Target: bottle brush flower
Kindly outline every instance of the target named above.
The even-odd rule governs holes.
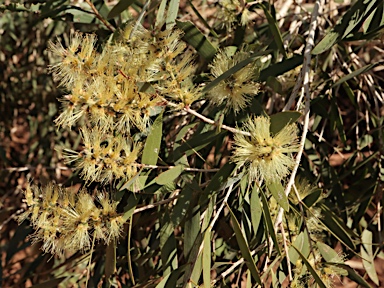
[[[96,201],[84,188],[76,193],[70,190],[54,184],[50,184],[42,188],[35,186],[28,186],[25,192],[26,203],[28,207],[27,211],[19,216],[19,221],[21,222],[29,218],[36,231],[31,236],[32,242],[43,241],[42,249],[47,252],[62,256],[65,251],[69,252],[84,251],[89,249],[93,240],[103,240],[108,244],[112,239],[116,239],[120,235],[122,226],[124,223],[123,217],[116,212],[117,202],[110,201],[106,194],[97,191]]]
[[[288,124],[275,135],[272,135],[270,129],[270,120],[268,117],[260,116],[251,118],[244,124],[244,131],[250,132],[250,137],[239,133],[234,135],[234,143],[235,149],[231,160],[239,166],[246,166],[250,180],[260,180],[264,179],[268,181],[272,181],[279,180],[286,176],[294,165],[294,160],[291,154],[298,151],[299,147],[297,139],[297,128],[295,124]]]

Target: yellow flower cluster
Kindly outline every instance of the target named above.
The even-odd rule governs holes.
[[[240,14],[240,22],[243,27],[248,24],[250,20],[250,12],[246,6],[246,1],[232,0],[221,0],[223,1],[218,1],[219,5],[218,10],[217,17],[222,26],[224,26],[230,31],[232,30],[232,26],[236,23]]]
[[[74,161],[78,168],[82,170],[83,179],[88,182],[99,182],[106,183],[115,179],[129,179],[137,173],[138,164],[136,163],[141,147],[140,143],[131,143],[130,139],[125,139],[120,135],[115,136],[103,133],[100,129],[96,128],[91,130],[87,129],[82,129],[81,132],[84,144],[84,148],[80,153],[69,149],[64,150],[67,161],[68,164]]]
[[[69,93],[63,100],[63,111],[56,120],[57,125],[71,127],[81,119],[85,121],[81,125],[84,149],[81,153],[69,150],[64,151],[67,163],[75,161],[77,168],[82,169],[82,175],[86,181],[107,182],[114,179],[124,178],[128,180],[137,173],[136,164],[141,145],[130,141],[132,130],[145,133],[150,124],[150,117],[159,113],[167,103],[173,102],[172,106],[181,108],[192,103],[199,96],[200,90],[191,81],[194,70],[191,53],[186,51],[186,45],[180,41],[181,35],[180,30],[150,31],[140,27],[129,25],[120,32],[114,41],[105,45],[100,53],[96,50],[96,35],[84,35],[76,32],[71,36],[69,48],[65,48],[59,43],[50,43],[50,50],[57,56],[61,57],[61,61],[51,67],[52,74]]]
[[[259,73],[259,69],[254,63],[248,64],[248,65],[236,72],[226,79],[221,81],[213,88],[209,92],[208,98],[216,105],[225,105],[225,110],[232,109],[236,113],[245,108],[251,101],[251,96],[259,93],[260,85],[252,80],[257,78]],[[220,76],[234,66],[249,57],[249,53],[241,50],[232,56],[229,49],[224,49],[218,53],[210,66],[211,68],[211,74],[216,78]]]
[[[251,118],[245,123],[245,131],[250,133],[250,137],[239,133],[235,134],[234,140],[235,149],[232,160],[240,166],[246,165],[250,180],[260,180],[264,179],[270,181],[281,180],[288,174],[294,163],[291,153],[297,152],[299,148],[297,137],[297,128],[295,124],[290,124],[285,127],[276,135],[272,135],[270,131],[270,120],[268,117],[260,116],[259,117]]]
[[[116,211],[117,202],[112,202],[105,194],[98,192],[97,197],[98,206],[92,196],[88,194],[86,190],[81,190],[77,193],[54,184],[50,184],[43,188],[35,186],[28,186],[25,192],[26,202],[28,206],[28,210],[19,217],[20,222],[28,217],[37,231],[31,236],[33,243],[43,239],[43,250],[54,254],[63,255],[64,251],[72,251],[72,252],[88,250],[91,246],[92,240],[103,240],[108,244],[120,235],[122,226],[124,223],[122,216],[118,215]]]
[[[181,106],[190,104],[199,96],[199,89],[194,86],[190,78],[194,69],[191,54],[185,52],[186,45],[180,41],[181,32],[177,30],[155,31],[150,31],[140,27],[134,31],[132,26],[128,26],[114,43],[106,44],[101,53],[96,53],[96,37],[92,35],[84,35],[80,33],[73,33],[70,45],[66,50],[60,43],[50,43],[50,50],[56,55],[61,57],[61,62],[50,67],[54,77],[60,81],[60,85],[70,92],[63,100],[64,107],[63,111],[56,121],[59,126],[71,126],[84,116],[91,121],[91,124],[99,126],[105,131],[111,130],[120,133],[130,133],[132,127],[142,131],[148,127],[150,116],[156,114],[164,104],[164,97],[177,102]],[[185,54],[181,59],[180,54]]]

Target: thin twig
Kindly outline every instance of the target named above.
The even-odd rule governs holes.
[[[7,170],[5,171],[14,172],[22,172],[31,170],[35,170],[39,168],[39,169],[50,170],[71,170],[71,168],[65,167],[40,167],[32,166],[26,165],[28,166],[20,167],[12,167],[4,168],[0,169],[0,171]]]
[[[236,133],[241,134],[246,136],[250,136],[252,135],[248,132],[237,129],[223,124],[219,125],[218,124],[218,123],[213,120],[208,118],[197,112],[193,110],[188,107],[184,107],[183,110],[197,117],[207,123],[212,125],[217,126],[233,133]]]
[[[85,0],[91,8],[95,15],[109,30],[113,32],[115,31],[115,28],[107,21],[101,16],[99,12],[90,0]]]
[[[184,171],[195,172],[216,172],[220,170],[219,168],[203,169],[196,168],[184,167],[183,169]],[[149,169],[171,169],[176,167],[178,166],[162,166],[152,165],[142,164],[138,164],[138,166]]]
[[[288,251],[287,239],[286,241],[284,226],[283,223],[280,223],[280,228],[282,235],[284,248],[286,261],[287,263],[289,279],[289,281],[291,281],[293,280],[290,259]]]
[[[211,280],[211,285],[212,285],[216,284],[219,280],[223,279],[233,272],[234,269],[238,266],[245,262],[244,258],[242,258],[237,261],[233,263],[232,264],[229,268],[220,274],[217,278],[212,281]],[[254,256],[255,254],[263,249],[264,249],[265,245],[262,244],[254,250],[252,251],[251,252],[251,256]]]
[[[305,107],[303,132],[301,138],[299,150],[296,156],[295,163],[288,183],[286,187],[284,193],[288,196],[294,183],[303,152],[307,133],[308,133],[309,124],[310,104],[310,100],[309,77],[311,61],[311,52],[314,45],[314,40],[315,32],[317,25],[317,20],[319,9],[320,4],[320,0],[317,0],[315,4],[313,9],[307,42],[304,53],[304,57],[303,70],[302,74],[303,76],[303,82],[305,98]],[[275,230],[276,232],[282,220],[284,209],[280,206],[274,225]]]
[[[171,202],[179,197],[178,193],[177,195],[171,197],[167,199],[159,201],[155,203],[151,204],[141,207],[135,209],[133,213],[133,214],[137,213],[150,209],[154,208],[161,205],[166,204],[170,202]]]
[[[234,183],[232,183],[228,188],[228,190],[225,196],[221,205],[217,211],[215,216],[210,223],[205,232],[205,233],[209,233],[213,228],[221,213],[227,203],[229,197],[233,190]],[[201,254],[203,249],[204,243],[204,241],[203,240],[198,250],[197,257]],[[196,263],[194,262],[192,265],[193,265]]]

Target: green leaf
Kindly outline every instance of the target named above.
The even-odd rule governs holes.
[[[182,144],[175,149],[170,157],[171,160],[175,162],[181,158],[184,153],[188,156],[195,154],[195,153],[208,145],[225,133],[224,131],[219,133],[215,130],[211,131],[205,132],[204,133],[196,132],[192,137]]]
[[[316,55],[324,52],[340,41],[359,29],[360,26],[374,10],[383,0],[358,0],[343,16],[332,30],[326,34],[326,36],[316,45],[312,51],[312,54]]]
[[[193,23],[189,21],[184,22],[176,21],[177,27],[185,32],[183,39],[189,44],[196,49],[197,52],[208,62],[213,58],[216,53],[216,48],[212,44],[199,29],[195,27]]]
[[[382,27],[384,24],[384,2],[381,2],[377,8],[374,11],[367,19],[363,24],[363,30],[364,34],[367,34],[371,32],[376,30],[378,28]]]
[[[184,257],[187,258],[195,244],[196,240],[197,239],[200,232],[200,210],[199,212],[200,206],[196,205],[193,210],[190,211],[184,225],[185,236],[184,239],[184,250],[183,248]]]
[[[287,58],[287,54],[284,48],[283,41],[278,25],[275,18],[272,15],[268,9],[265,5],[260,4],[260,6],[264,11],[266,17],[272,34],[276,44],[280,52],[284,57],[285,58]]]
[[[335,97],[332,97],[330,102],[331,106],[330,116],[330,120],[332,124],[336,125],[341,141],[345,144],[343,145],[347,145],[346,142],[345,126],[343,124],[343,119],[339,110],[338,104],[336,101]]]
[[[273,91],[277,93],[282,94],[284,93],[282,86],[282,85],[279,80],[275,77],[271,76],[270,75],[267,79],[266,83]]]
[[[329,246],[321,242],[317,242],[316,244],[318,248],[320,253],[324,259],[327,263],[329,265],[333,266],[333,268],[332,268],[337,275],[342,276],[347,276],[348,272],[344,269],[337,266],[333,265],[333,263],[339,263],[343,264],[344,263],[343,259],[339,256],[337,252]]]
[[[251,191],[250,205],[251,217],[252,227],[255,235],[257,233],[260,223],[262,215],[262,208],[259,196],[259,188],[255,185],[252,192]]]
[[[170,0],[169,2],[167,14],[166,21],[166,28],[168,29],[174,26],[175,25],[175,21],[177,17],[179,9],[179,4],[180,0]]]
[[[267,184],[268,189],[277,202],[284,210],[288,212],[289,210],[289,202],[287,197],[284,192],[284,188],[282,185],[280,180],[278,180],[276,181],[267,183],[266,186]]]
[[[276,77],[294,69],[303,63],[303,59],[304,59],[303,55],[297,55],[297,54],[292,57],[287,59],[283,59],[282,61],[269,66],[261,71],[260,74],[259,81],[265,81],[270,77]]]
[[[174,181],[183,171],[183,166],[179,165],[161,173],[155,178],[155,182],[160,185],[165,185]]]
[[[200,197],[199,200],[200,206],[204,203],[211,197],[213,193],[218,191],[222,189],[225,185],[233,171],[234,171],[236,167],[235,163],[227,162],[214,176],[211,180],[208,185],[203,192]]]
[[[162,266],[165,274],[171,273],[172,270],[177,269],[178,265],[176,242],[174,232],[174,228],[173,224],[169,220],[169,216],[166,214],[163,220],[164,222],[160,230],[160,246]]]
[[[154,122],[150,130],[150,132],[146,140],[143,152],[141,164],[156,165],[160,148],[161,141],[162,135],[162,126],[163,122],[162,119],[163,113],[160,113]]]
[[[330,265],[335,266],[347,271],[348,273],[348,278],[357,283],[361,285],[366,288],[372,288],[370,284],[363,279],[356,271],[349,266],[345,264],[339,263],[326,263],[326,265]]]
[[[127,203],[128,203],[124,208],[124,212],[123,217],[124,221],[126,221],[132,216],[137,204],[138,204],[139,200],[140,197],[136,196],[135,194],[131,194],[128,199]]]
[[[274,243],[274,245],[279,255],[281,255],[281,253],[278,240],[277,239],[273,224],[272,219],[269,208],[268,204],[267,199],[265,196],[265,195],[261,189],[261,191],[260,196],[262,201],[263,207],[262,206],[263,210],[264,220],[265,218],[268,233]]]
[[[156,19],[155,26],[156,28],[160,28],[164,23],[165,22],[165,18],[166,12],[165,14],[166,9],[166,5],[168,1],[169,0],[162,0],[156,15]]]
[[[211,281],[211,235],[211,231],[209,228],[205,233],[203,243],[203,254],[202,258],[203,272],[203,278],[204,286],[207,287],[211,287],[210,283]]]
[[[310,252],[310,245],[308,235],[305,231],[303,231],[297,236],[293,243],[293,246],[297,247],[302,252],[303,256],[308,257]],[[297,252],[295,248],[291,246],[288,251],[289,259],[290,257],[290,262],[295,265],[300,256]]]
[[[135,2],[134,0],[120,0],[111,10],[108,14],[107,19],[110,19],[115,17],[119,15]]]
[[[321,288],[327,288],[327,287],[320,277],[309,262],[308,261],[306,257],[301,253],[300,249],[293,245],[290,247],[293,247],[301,258],[315,280],[316,284]]]
[[[270,130],[273,135],[277,134],[280,130],[282,130],[285,126],[293,123],[303,115],[299,112],[295,111],[283,111],[285,112],[281,112],[271,115],[270,118]]]
[[[193,195],[194,191],[199,191],[200,188],[195,180],[193,180],[192,183],[186,183],[186,184],[182,189],[178,196],[176,204],[175,204],[170,217],[172,222],[174,226],[180,225],[184,218],[187,213],[189,207],[193,198]]]
[[[340,257],[336,251],[329,246],[321,242],[317,242],[316,245],[318,247],[320,254],[321,254],[325,261],[330,262],[343,263],[343,261]]]
[[[181,267],[177,268],[179,269],[174,270],[170,273],[164,276],[163,277],[163,278],[159,284],[157,284],[155,288],[168,288],[177,287],[177,283],[181,273],[185,270],[185,266]]]
[[[210,30],[210,32],[214,37],[219,38],[219,37],[216,32],[212,29],[206,20],[200,13],[196,8],[194,4],[193,4],[191,0],[188,0],[188,2],[194,12],[201,22],[206,28]]]
[[[333,84],[331,88],[333,88],[345,82],[369,71],[375,67],[379,65],[382,65],[383,63],[381,60],[380,62],[369,64],[352,72],[352,73],[346,75],[341,78],[335,83]]]
[[[366,229],[362,232],[361,238],[362,240],[361,251],[361,255],[363,263],[363,265],[368,275],[373,282],[377,285],[379,285],[379,281],[378,277],[374,263],[374,258],[372,246],[372,232]]]
[[[321,189],[317,189],[310,194],[306,196],[303,200],[303,202],[308,208],[314,205],[320,198],[322,191]]]
[[[347,231],[349,230],[345,225],[345,223],[331,211],[330,210],[326,205],[322,204],[320,206],[322,210],[324,217],[318,220],[324,224],[328,231],[329,231],[338,239],[343,243],[350,249],[353,251],[356,249],[351,237]]]
[[[250,57],[238,63],[222,74],[204,87],[203,92],[206,93],[217,85],[222,81],[228,78],[238,71],[240,70],[249,64],[255,61],[255,58],[265,55],[268,55],[271,51],[272,50],[267,50],[265,51],[260,51],[251,55]]]
[[[256,282],[261,285],[261,280],[254,260],[252,256],[247,242],[242,231],[238,222],[235,216],[230,208],[227,203],[227,207],[230,213],[234,230],[238,245],[239,245],[241,253],[246,262],[246,264]]]

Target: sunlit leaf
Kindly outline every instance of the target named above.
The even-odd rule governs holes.
[[[250,251],[249,246],[246,240],[238,222],[235,216],[229,206],[226,207],[229,209],[236,238],[241,251],[242,255],[246,261],[246,264],[256,282],[261,285],[261,281],[257,267],[253,258]]]

